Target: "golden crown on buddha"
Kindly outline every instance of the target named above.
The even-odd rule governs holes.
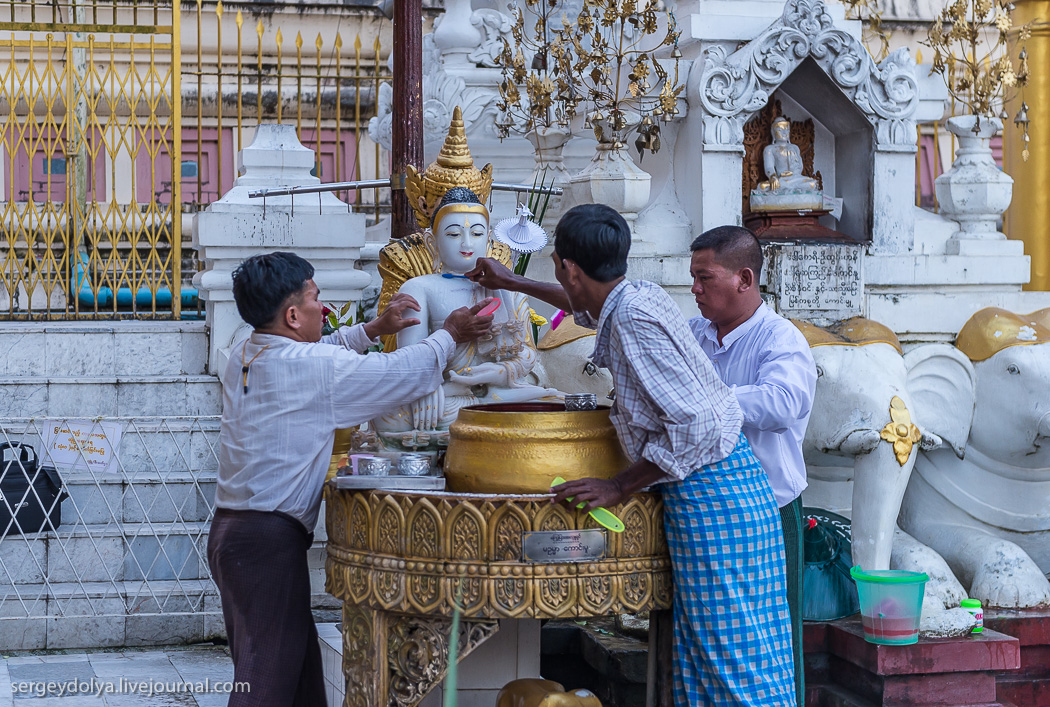
[[[426,230],[431,227],[434,211],[448,190],[454,187],[465,187],[474,192],[483,204],[487,201],[491,192],[493,164],[487,164],[480,170],[475,166],[467,143],[461,107],[455,106],[448,134],[436,160],[421,174],[411,164],[406,171],[405,187],[419,227]]]

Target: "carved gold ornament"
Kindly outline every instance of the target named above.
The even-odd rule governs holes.
[[[1014,346],[1038,344],[1050,342],[1050,307],[1024,315],[1019,315],[1000,308],[989,307],[978,311],[966,322],[958,334],[956,346],[973,362],[986,360],[1003,349]]]
[[[1028,131],[1030,121],[1024,101],[1024,89],[1031,79],[1026,43],[1039,23],[1035,20],[1016,27],[1012,18],[1016,8],[1013,0],[956,0],[947,3],[930,25],[925,45],[934,50],[931,72],[941,75],[953,100],[965,105],[968,112],[976,116],[1008,118],[1005,105],[1019,97],[1022,108],[1013,120],[1022,134],[1022,160],[1028,161],[1030,137]]]
[[[490,198],[492,180],[492,164],[487,164],[480,171],[474,164],[467,142],[461,108],[457,105],[454,110],[448,134],[436,160],[420,174],[414,166],[407,166],[405,188],[420,228],[427,229],[431,226],[434,210],[449,189],[459,186],[468,188],[476,194],[483,204]]]
[[[645,149],[653,153],[660,149],[660,117],[669,122],[679,111],[677,104],[685,84],[679,84],[680,36],[673,13],[658,0],[583,0],[578,15],[571,20],[556,1],[525,0],[524,6],[513,9],[512,40],[504,39],[503,50],[496,59],[503,71],[496,127],[501,138],[512,132],[546,131],[556,127],[567,129],[582,102],[589,104],[587,121],[598,141],[620,148],[629,133],[636,132],[635,146],[640,156]]]
[[[921,433],[918,427],[911,422],[910,414],[903,400],[895,395],[891,400],[889,411],[891,420],[881,431],[881,438],[886,441],[892,443],[896,458],[900,466],[904,466],[910,456],[914,444],[920,441]]]
[[[625,522],[624,533],[608,533],[605,560],[582,563],[531,563],[522,561],[523,532],[600,528],[586,512],[550,502],[549,496],[523,496],[345,490],[325,485],[327,534],[326,591],[356,606],[406,614],[452,617],[459,590],[463,619],[587,617],[670,608],[672,599],[671,565],[663,528],[663,504],[659,494],[641,493],[610,509]]]

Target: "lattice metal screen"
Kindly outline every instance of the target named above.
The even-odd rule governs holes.
[[[0,313],[7,318],[66,318],[133,313],[139,317],[179,318],[181,303],[181,223],[179,166],[181,135],[179,16],[170,2],[105,2],[101,0],[32,0],[0,4],[0,227]]]
[[[206,555],[207,528],[212,516],[220,417],[215,417],[107,418],[88,421],[53,418],[0,419],[0,443],[31,445],[40,459],[37,465],[16,457],[15,448],[0,449],[0,489],[0,649],[51,648],[78,645],[128,645],[201,639],[222,628],[216,589],[208,571]],[[28,510],[41,506],[50,512],[60,503],[61,520],[54,513],[39,526],[22,527]],[[68,499],[53,498],[43,466],[56,466]]]

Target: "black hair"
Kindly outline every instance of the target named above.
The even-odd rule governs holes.
[[[253,256],[242,262],[233,272],[233,295],[240,317],[254,328],[263,328],[272,323],[283,311],[286,301],[291,297],[302,292],[307,281],[313,278],[314,268],[308,261],[291,252],[277,251],[270,253]]]
[[[631,241],[630,229],[622,216],[609,206],[594,203],[575,206],[563,215],[556,226],[554,249],[560,259],[574,261],[587,276],[598,282],[610,282],[625,275],[627,268],[627,258]]]
[[[470,189],[466,187],[453,187],[446,191],[438,205],[434,210],[431,222],[431,227],[436,226],[436,218],[439,211],[445,206],[449,204],[459,203],[472,204],[481,204],[479,197]]]
[[[763,257],[760,243],[754,233],[745,227],[729,225],[725,225],[708,230],[695,238],[690,246],[690,251],[712,250],[718,263],[733,273],[745,268],[751,269],[757,284],[762,269]]]

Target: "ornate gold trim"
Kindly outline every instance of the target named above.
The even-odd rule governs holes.
[[[551,350],[585,337],[596,335],[596,330],[586,328],[575,323],[571,314],[567,314],[558,327],[547,331],[538,343],[537,348],[542,351]]]
[[[417,705],[447,675],[452,623],[450,618],[398,614],[344,603],[342,624],[345,695],[344,705],[352,707],[372,707],[376,705],[405,706]],[[496,633],[499,627],[498,622],[464,620],[459,624],[457,658],[462,659]]]
[[[672,570],[663,529],[662,500],[658,494],[639,494],[612,510],[627,526],[623,534],[608,533],[606,559],[598,562],[537,564],[520,561],[523,531],[599,528],[586,513],[551,503],[547,497],[452,494],[425,494],[340,490],[329,485],[325,487],[328,539],[326,591],[348,603],[384,611],[451,617],[456,595],[461,591],[462,616],[467,619],[542,618],[607,615],[672,607]]]

